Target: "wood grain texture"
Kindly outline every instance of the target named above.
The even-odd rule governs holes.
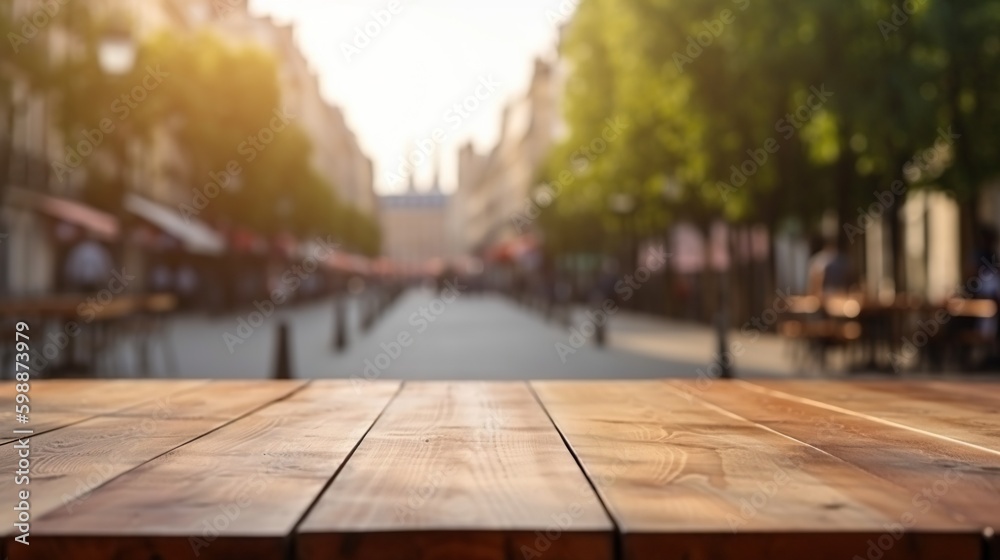
[[[851,411],[893,425],[906,426],[945,438],[1000,452],[1000,404],[986,404],[949,392],[943,392],[923,383],[803,381],[753,381],[755,385],[797,396],[839,410]]]
[[[510,560],[539,556],[554,560],[611,559],[613,552],[612,525],[596,495],[553,426],[525,383],[407,383],[300,526],[296,539],[299,560],[363,559]]]
[[[110,480],[237,417],[194,419],[185,418],[191,412],[171,402],[169,393],[157,398],[155,394],[143,393],[137,397],[144,401],[152,398],[159,402],[155,414],[145,417],[123,418],[111,416],[98,416],[58,430],[31,437],[31,513],[36,518],[58,509],[73,513],[91,496],[90,491]],[[5,519],[11,519],[18,489],[13,476],[0,477],[0,511],[10,512]],[[243,398],[226,389],[224,385],[215,388],[210,383],[199,390],[213,394],[209,407],[216,406],[223,410],[231,408],[230,400],[245,402]],[[275,383],[269,392],[259,394],[258,407],[279,399],[301,388],[304,381]],[[17,470],[18,450],[12,444],[0,447],[0,467],[10,474]],[[3,535],[9,535],[12,530],[10,523],[4,523]]]
[[[399,388],[399,382],[375,382],[356,385],[348,380],[315,382],[288,398],[272,404],[128,472],[90,494],[74,511],[59,509],[35,522],[31,550],[14,550],[11,559],[39,558],[84,559],[88,558],[143,559],[285,559],[290,533]]]
[[[145,399],[161,397],[167,392],[173,393],[207,383],[203,380],[188,380],[124,379],[102,380],[67,379],[63,380],[31,380],[30,394],[39,406],[45,406],[47,411],[104,414],[123,408],[133,406]],[[15,392],[15,383],[5,382],[0,385],[0,406],[12,405]]]
[[[936,395],[948,395],[956,399],[974,402],[987,406],[1000,407],[1000,382],[956,382],[934,381],[919,381],[911,384],[916,387],[923,389]]]
[[[822,450],[904,490],[911,499],[914,514],[923,518],[925,506],[936,505],[981,528],[1000,528],[1000,470],[1000,453],[939,438],[922,431],[878,423],[865,416],[817,407],[808,400],[780,391],[740,381],[729,383],[716,383],[698,396],[722,408]]]
[[[685,559],[798,560],[802,558],[839,560],[865,556],[870,541],[889,538],[891,546],[879,556],[883,559],[938,559],[945,550],[950,557],[972,560],[980,555],[981,541],[976,525],[964,523],[935,508],[919,516],[909,531],[898,539],[886,535],[886,527],[898,522],[912,506],[908,493],[822,451],[715,408],[661,381],[641,382],[532,382],[532,386],[594,483],[620,528],[625,559]]]
[[[9,436],[13,429],[28,427],[37,435],[100,415],[112,413],[145,402],[197,388],[208,382],[195,380],[36,380],[31,382],[29,391],[30,421],[27,426],[17,423],[15,417],[15,383],[0,383],[0,446],[17,440]]]
[[[190,419],[227,419],[243,415],[252,410],[259,408],[262,402],[269,402],[285,396],[295,389],[304,385],[302,380],[265,381],[253,380],[214,380],[199,389],[174,393],[168,397],[140,403],[134,406],[113,411],[110,415],[118,417],[147,417],[160,414],[164,408],[168,409],[171,417]],[[218,399],[219,394],[225,394],[225,399]]]

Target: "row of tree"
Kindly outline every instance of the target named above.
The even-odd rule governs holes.
[[[56,176],[68,175],[78,167],[85,168],[84,200],[112,212],[120,212],[124,193],[137,169],[147,169],[155,145],[162,152],[165,141],[177,149],[167,170],[174,183],[191,190],[180,194],[179,211],[211,223],[245,227],[266,235],[285,230],[302,237],[332,235],[354,250],[375,255],[379,249],[379,229],[372,219],[336,197],[336,189],[311,166],[313,145],[293,116],[285,112],[279,82],[279,66],[272,54],[254,46],[234,43],[207,31],[195,33],[165,33],[151,37],[139,44],[135,63],[125,75],[110,75],[102,70],[98,56],[99,42],[113,30],[112,23],[95,17],[89,9],[71,4],[55,17],[70,31],[74,41],[69,54],[53,64],[37,65],[18,54],[19,70],[52,100],[65,145],[63,157],[52,162]],[[35,51],[44,40],[25,44]]]
[[[944,188],[961,203],[966,223],[972,224],[979,190],[1000,172],[1000,4],[992,0],[846,0],[709,0],[691,3],[674,0],[582,0],[567,30],[562,52],[569,67],[565,106],[570,134],[552,154],[542,179],[553,183],[565,170],[573,174],[541,221],[556,251],[583,249],[591,243],[582,224],[604,222],[605,230],[625,227],[609,208],[608,198],[625,193],[637,202],[630,222],[637,235],[655,235],[676,218],[692,219],[704,224],[721,217],[735,223],[761,223],[776,228],[791,221],[813,225],[826,209],[837,209],[843,236],[884,192],[893,192],[894,201],[885,210],[897,249],[899,242],[898,211],[909,189]],[[608,135],[609,119],[623,122],[620,136]]]

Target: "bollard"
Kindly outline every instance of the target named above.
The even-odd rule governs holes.
[[[605,327],[607,320],[599,322],[595,322],[595,342],[598,348],[604,347],[605,343]]]
[[[364,295],[361,301],[362,309],[361,326],[363,331],[366,332],[370,329],[375,319],[374,314],[375,313],[374,306],[376,302],[371,295]]]
[[[292,370],[289,337],[289,329],[287,323],[281,323],[278,328],[277,335],[275,371],[274,369],[273,379],[292,379]]]
[[[333,345],[336,351],[343,351],[347,345],[347,338],[345,312],[343,300],[343,295],[334,302],[333,339]]]
[[[720,370],[719,379],[731,379],[735,378],[734,365],[729,356],[729,346],[727,341],[728,321],[728,292],[726,288],[726,283],[727,278],[723,277],[720,281],[719,286],[719,309],[716,316],[717,362]]]

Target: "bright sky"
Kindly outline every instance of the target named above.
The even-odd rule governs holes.
[[[325,98],[342,108],[365,153],[375,160],[377,193],[405,190],[405,184],[389,181],[403,156],[411,153],[420,140],[429,140],[437,127],[447,134],[438,147],[442,159],[441,181],[446,192],[454,189],[456,180],[456,152],[459,145],[471,138],[480,152],[494,145],[503,104],[526,91],[536,56],[554,54],[558,25],[550,19],[575,5],[575,0],[511,0],[487,2],[464,0],[397,0],[398,11],[381,27],[372,13],[389,10],[390,0],[250,0],[255,11],[296,23],[299,43],[320,76]],[[474,96],[480,82],[491,77],[499,86],[465,117],[449,112],[453,105]],[[416,170],[418,189],[432,180],[434,164],[426,163]],[[369,43],[346,55],[345,44],[353,47],[366,26],[373,33]]]

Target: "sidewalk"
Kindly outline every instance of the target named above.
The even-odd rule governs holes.
[[[703,324],[669,320],[644,314],[623,311],[616,314],[610,323],[608,347],[628,352],[666,359],[703,363],[709,363],[717,359],[718,341],[715,329]],[[754,336],[744,336],[736,329],[729,333],[728,347],[735,355],[735,374],[739,376],[766,377],[818,376],[818,373],[799,372],[791,358],[788,342],[771,333]]]

